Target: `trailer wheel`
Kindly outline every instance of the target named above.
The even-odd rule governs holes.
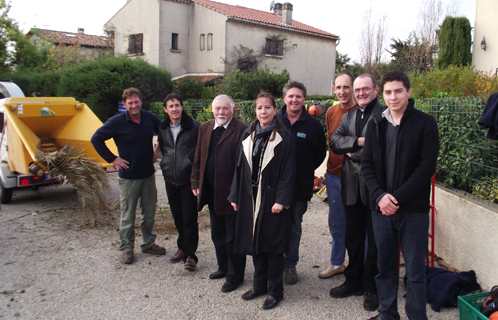
[[[13,190],[12,188],[5,188],[0,182],[0,203],[5,204],[10,202],[12,198]]]

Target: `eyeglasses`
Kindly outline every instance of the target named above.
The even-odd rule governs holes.
[[[354,89],[354,93],[358,93],[357,94],[363,91],[363,92],[367,93],[374,88],[370,87],[364,87],[362,88],[356,88]]]

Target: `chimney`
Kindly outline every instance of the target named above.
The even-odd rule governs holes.
[[[292,25],[292,15],[293,5],[290,3],[287,2],[283,4],[282,9],[282,23],[284,23],[288,25]]]
[[[78,28],[78,33],[80,34],[84,34],[84,28]]]
[[[274,13],[279,16],[282,16],[282,4],[280,3],[276,3],[274,7]]]

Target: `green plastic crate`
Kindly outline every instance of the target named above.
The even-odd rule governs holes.
[[[462,296],[458,296],[458,305],[460,317],[460,320],[490,320],[480,312],[480,308],[483,304],[483,300],[490,295],[490,291],[485,293],[480,293]]]

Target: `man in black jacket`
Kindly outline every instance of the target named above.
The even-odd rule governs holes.
[[[172,263],[183,261],[185,270],[194,271],[198,260],[195,254],[197,249],[199,236],[198,230],[197,198],[192,194],[190,178],[200,123],[189,116],[183,109],[182,101],[179,95],[171,92],[164,100],[163,107],[167,117],[160,126],[158,134],[158,148],[156,152],[160,150],[163,156],[160,164],[165,182],[170,208],[178,234],[177,243],[178,249],[175,255],[168,260]]]
[[[377,273],[377,252],[372,227],[371,212],[368,205],[368,194],[360,172],[360,162],[365,142],[366,125],[371,118],[382,111],[384,107],[377,99],[378,86],[375,79],[370,74],[364,74],[357,77],[354,82],[353,87],[357,107],[344,115],[338,127],[330,138],[330,147],[335,154],[344,154],[341,178],[341,194],[346,213],[346,233],[345,240],[349,258],[348,265],[344,272],[346,280],[343,284],[330,290],[330,295],[334,298],[343,298],[355,295],[364,295],[364,310],[375,311],[378,307],[377,289],[375,282],[375,277]],[[368,246],[365,260],[365,239],[367,235]]]
[[[397,298],[399,274],[398,263],[398,248],[401,247],[406,269],[407,278],[406,313],[409,319],[427,319],[426,304],[425,257],[427,253],[430,202],[429,202],[431,178],[435,172],[439,147],[438,128],[434,118],[414,108],[414,100],[409,98],[411,92],[409,79],[403,72],[393,71],[384,75],[382,82],[384,99],[388,107],[382,114],[378,114],[368,125],[364,151],[361,164],[363,177],[369,191],[374,232],[378,251],[378,273],[376,280],[380,304],[379,315],[370,319],[400,319],[397,309]]]
[[[285,105],[278,115],[286,127],[292,134],[297,147],[295,197],[295,204],[292,211],[293,213],[289,245],[289,251],[285,254],[284,261],[284,282],[288,284],[293,284],[298,281],[296,267],[299,257],[299,246],[302,233],[302,221],[304,213],[307,211],[307,205],[312,196],[314,179],[314,172],[322,163],[326,155],[326,141],[323,128],[319,121],[308,113],[304,107],[304,103],[306,96],[306,87],[302,83],[291,80],[283,87],[283,93]]]

